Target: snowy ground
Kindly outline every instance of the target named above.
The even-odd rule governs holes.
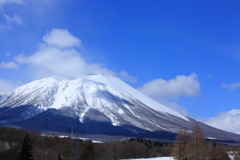
[[[158,157],[154,158],[148,158],[134,159],[128,159],[131,160],[174,160],[174,158],[172,157]]]
[[[148,158],[134,159],[128,159],[131,160],[174,160],[174,158],[172,157],[158,157],[154,158]],[[230,159],[233,160],[233,158],[234,157],[230,156]]]

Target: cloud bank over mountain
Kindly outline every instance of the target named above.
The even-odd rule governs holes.
[[[77,48],[84,47],[80,39],[72,34],[66,29],[53,29],[48,32],[42,37],[43,41],[42,43],[39,43],[39,49],[31,55],[20,54],[14,57],[14,61],[6,62],[1,62],[1,68],[17,68],[22,65],[26,65],[28,69],[28,73],[33,76],[33,79],[37,79],[44,78],[54,75],[64,76],[76,78],[83,75],[90,74],[118,75],[121,79],[127,82],[132,83],[137,83],[137,78],[128,74],[128,72],[124,70],[117,73],[109,69],[102,64],[94,63],[90,63],[86,62]],[[196,96],[200,94],[200,84],[197,79],[197,75],[193,73],[188,76],[183,75],[177,76],[173,79],[167,81],[163,79],[157,79],[150,81],[146,83],[142,86],[138,88],[138,90],[154,99],[159,102],[185,115],[188,115],[188,111],[183,107],[179,106],[177,103],[167,101],[170,99],[176,99],[182,96],[192,97]],[[10,85],[10,82],[8,82],[9,89],[12,89],[13,84]],[[7,89],[2,90],[6,91]]]
[[[54,75],[66,76],[75,78],[84,75],[91,74],[118,75],[123,80],[129,83],[137,83],[137,78],[129,74],[127,71],[123,70],[117,73],[98,63],[88,63],[77,49],[84,46],[81,41],[81,39],[75,36],[65,29],[53,29],[47,32],[42,38],[43,42],[39,43],[39,49],[34,53],[26,55],[23,53],[16,56],[10,61],[2,61],[0,64],[0,68],[5,69],[18,69],[23,65],[27,66],[27,71],[29,75],[32,75],[33,79],[45,78]],[[166,106],[184,115],[189,115],[187,109],[173,102],[181,97],[195,97],[200,95],[200,83],[198,80],[198,75],[194,73],[187,76],[185,75],[179,75],[172,79],[166,80],[161,78],[152,80],[137,88],[138,90]],[[209,118],[206,123],[212,126],[235,132],[239,132],[236,126],[239,126],[238,122],[239,114],[232,111],[228,112],[222,112],[216,117]],[[20,83],[16,83],[8,80],[0,79],[0,85],[1,86],[0,92],[3,93],[18,87]],[[220,86],[231,90],[239,88],[239,83],[229,85],[223,84]]]
[[[240,110],[238,109],[233,109],[233,110],[226,112],[220,112],[216,117],[212,117],[206,120],[205,123],[211,126],[221,129],[233,132],[240,134]]]
[[[162,79],[157,79],[150,81],[146,83],[141,87],[138,88],[138,90],[152,98],[181,113],[185,115],[189,115],[188,114],[187,110],[183,107],[180,106],[175,103],[167,101],[170,99],[177,99],[180,97],[185,96],[190,97],[199,96],[200,94],[200,83],[197,79],[197,75],[193,73],[188,76],[182,75],[177,76],[173,79],[167,80],[169,81]]]
[[[48,77],[54,75],[66,76],[75,78],[85,74],[99,74],[113,75],[113,72],[102,65],[97,63],[91,64],[87,63],[79,52],[74,47],[81,47],[81,40],[71,34],[68,30],[64,29],[52,29],[50,32],[43,36],[43,43],[41,43],[38,51],[29,56],[25,56],[23,53],[15,57],[15,60],[20,64],[27,64],[30,72],[33,75],[38,79]]]

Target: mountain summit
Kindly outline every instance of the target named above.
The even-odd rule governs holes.
[[[178,131],[179,127],[184,126],[190,129],[198,122],[206,137],[211,137],[224,140],[235,140],[240,138],[240,135],[227,132],[205,125],[168,108],[143,94],[125,83],[116,77],[100,75],[89,75],[74,79],[54,76],[52,77],[31,82],[5,94],[0,94],[0,126],[21,127],[32,130],[70,133],[72,129],[75,129],[76,121],[77,117],[81,123],[80,128],[80,134],[89,135],[94,134],[126,136],[158,137],[161,135],[172,139]]]

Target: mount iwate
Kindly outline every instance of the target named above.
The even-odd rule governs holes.
[[[207,138],[211,137],[215,139],[236,141],[240,139],[240,135],[220,130],[209,126],[174,111],[159,103],[126,84],[116,77],[100,75],[89,75],[76,79],[72,79],[60,77],[52,77],[31,82],[5,94],[0,94],[0,125],[3,126],[19,128],[44,132],[50,132],[70,134],[72,130],[76,131],[76,119],[79,118],[80,124],[79,129],[80,135],[86,137],[95,136],[95,138],[102,137],[141,137],[165,140],[173,140],[180,127],[185,126],[190,130],[197,122]]]

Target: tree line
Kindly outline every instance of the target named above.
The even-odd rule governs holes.
[[[61,138],[54,134],[48,134],[43,136],[40,132],[32,132],[21,129],[17,129],[11,128],[0,127],[0,160],[53,160],[71,160],[75,159],[75,151],[76,143],[75,139],[68,137]],[[90,140],[84,141],[79,139],[78,154],[79,152],[78,159],[81,160],[114,160],[136,158],[147,158],[152,157],[171,156],[171,145],[167,145],[166,143],[162,143],[154,142],[140,138],[131,138],[133,139],[125,140],[107,141],[103,143],[94,143]]]
[[[141,138],[133,138],[126,140],[107,141],[102,143],[94,143],[90,140],[84,141],[79,139],[78,156],[78,160],[114,160],[136,158],[144,158],[159,157],[172,156],[178,160],[229,160],[229,155],[233,156],[235,160],[240,160],[240,146],[227,146],[219,145],[215,142],[211,141],[205,141],[204,135],[198,125],[194,126],[190,132],[186,127],[181,127],[173,144],[154,142]],[[21,129],[19,129],[0,127],[0,160],[71,160],[75,159],[75,153],[76,143],[75,139],[68,137],[61,138],[54,134],[48,134],[43,136],[40,132],[32,132]]]

